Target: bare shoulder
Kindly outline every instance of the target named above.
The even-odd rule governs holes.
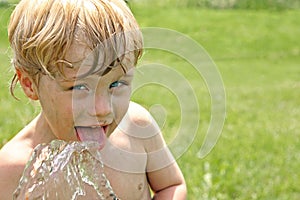
[[[126,133],[128,135],[137,139],[141,142],[141,141],[145,144],[146,151],[151,151],[151,149],[160,148],[165,145],[161,131],[158,125],[155,120],[148,111],[148,110],[143,107],[140,105],[134,102],[130,102],[129,108],[127,113],[118,127],[122,129],[122,131]]]
[[[3,147],[0,151],[0,199],[11,199],[12,195],[18,184],[23,172],[24,168],[31,153],[31,150],[25,145],[21,143],[17,140],[13,139],[13,140],[9,142],[5,145]]]
[[[156,135],[160,132],[160,129],[156,122],[149,112],[145,108],[138,104],[133,102],[130,102],[129,108],[121,123],[121,127],[128,128],[130,132],[130,134],[139,138],[148,138],[152,137]]]
[[[15,164],[26,163],[29,158],[31,154],[33,149],[31,145],[30,140],[21,132],[16,135],[16,136],[3,146],[0,150],[0,157],[1,163],[0,161],[0,166],[10,165],[11,164]],[[6,162],[1,162],[4,161]]]
[[[143,107],[139,104],[131,101],[129,106],[127,114],[130,118],[131,122],[135,123],[137,125],[142,126],[146,126],[154,123],[153,118],[152,118],[150,113]]]

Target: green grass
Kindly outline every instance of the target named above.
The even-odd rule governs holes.
[[[189,190],[189,199],[300,199],[300,193],[298,164],[300,160],[299,130],[300,108],[299,90],[300,86],[299,76],[300,72],[300,43],[296,36],[300,34],[298,18],[300,14],[298,11],[288,11],[276,12],[265,10],[256,11],[238,10],[211,10],[192,8],[168,8],[158,9],[149,7],[145,9],[132,6],[134,12],[142,26],[159,26],[177,30],[190,36],[199,42],[209,53],[218,66],[225,85],[227,97],[227,117],[221,137],[212,152],[204,159],[197,158],[197,153],[200,148],[208,126],[210,112],[207,94],[200,85],[193,85],[198,92],[197,96],[200,102],[202,115],[199,132],[193,144],[178,161],[186,177]],[[149,58],[180,68],[185,63],[178,59],[166,58],[167,56],[158,54]],[[153,93],[145,93],[142,100],[136,99],[142,102],[148,101],[150,105],[154,97]],[[202,82],[199,77],[190,76],[190,83]],[[166,131],[172,130],[171,125]],[[172,111],[169,117],[172,118]],[[194,23],[192,19],[197,19]]]
[[[210,96],[201,77],[189,70],[189,64],[176,56],[164,52],[153,50],[147,50],[141,63],[156,62],[171,66],[186,77],[194,89],[200,105],[201,117],[200,126],[195,139],[189,148],[178,160],[186,179],[189,192],[189,199],[236,199],[295,200],[300,199],[300,173],[299,169],[300,157],[300,101],[299,97],[300,83],[300,46],[299,11],[288,10],[277,12],[266,10],[213,10],[193,8],[166,8],[144,7],[140,5],[131,5],[134,13],[142,27],[157,26],[173,29],[188,35],[194,39],[205,48],[217,65],[222,76],[226,90],[227,102],[227,117],[220,139],[211,153],[202,160],[197,155],[208,127],[210,118]],[[8,90],[8,83],[11,77],[10,66],[7,51],[7,41],[5,31],[9,10],[0,7],[1,18],[0,31],[1,86],[0,97],[0,146],[11,137],[29,121],[37,113],[38,109],[24,98],[18,88],[17,95],[23,99],[19,102],[10,97]],[[165,124],[161,123],[167,142],[170,143],[179,125],[180,110],[174,94],[164,88],[150,85],[134,92],[133,99],[148,108],[156,104],[160,104],[166,109],[167,119]],[[191,117],[196,115],[191,111]]]
[[[250,9],[257,10],[264,9],[273,10],[296,9],[300,8],[300,0],[283,0],[285,1],[277,0],[163,0],[165,1],[157,0],[129,0],[127,1],[136,4],[147,4],[149,7],[154,5],[160,7],[196,7],[201,8],[224,9]]]
[[[32,119],[34,115],[36,115],[38,111],[38,107],[25,98],[20,88],[17,88],[16,93],[17,97],[19,97],[20,101],[15,100],[9,93],[9,87],[10,81],[13,75],[13,71],[10,62],[11,52],[8,46],[7,31],[7,26],[9,17],[13,7],[6,7],[8,6],[0,8],[0,61],[1,59],[0,67],[1,71],[0,76],[1,81],[0,102],[0,147],[6,142]]]

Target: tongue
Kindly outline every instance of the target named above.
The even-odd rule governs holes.
[[[76,130],[77,136],[80,141],[91,141],[96,142],[100,145],[100,149],[102,149],[104,147],[106,138],[105,132],[103,127],[92,128],[88,127],[77,127],[75,128]]]

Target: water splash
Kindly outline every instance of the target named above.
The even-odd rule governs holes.
[[[70,200],[89,199],[106,200],[110,199],[114,200],[118,200],[110,185],[110,184],[104,173],[104,169],[97,143],[91,142],[67,142],[59,140],[55,140],[48,144],[41,144],[35,148],[31,157],[26,166],[18,187],[13,195],[13,200],[35,200],[66,199]]]

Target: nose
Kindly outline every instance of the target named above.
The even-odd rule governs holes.
[[[112,107],[112,99],[110,94],[106,92],[102,92],[99,94],[95,94],[94,99],[93,106],[90,106],[93,108],[91,112],[91,115],[97,118],[98,121],[111,121],[113,116]]]

